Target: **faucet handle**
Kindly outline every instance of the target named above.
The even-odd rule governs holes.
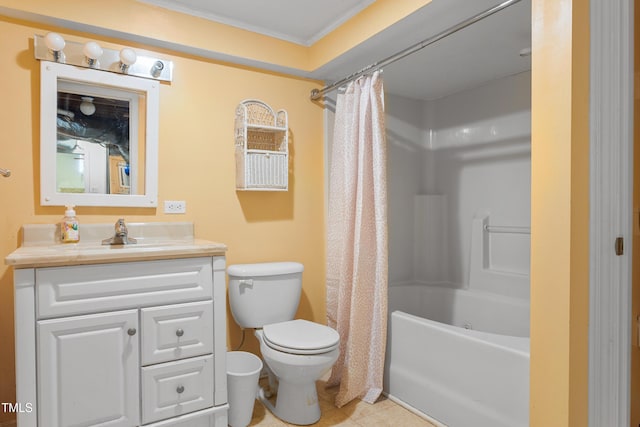
[[[102,245],[122,245],[133,244],[138,243],[136,239],[128,237],[128,230],[124,218],[121,218],[116,221],[115,226],[115,233],[113,237],[106,239],[102,240]]]
[[[119,218],[121,219],[118,219],[115,225],[115,234],[121,236],[126,236],[128,233],[124,218]]]

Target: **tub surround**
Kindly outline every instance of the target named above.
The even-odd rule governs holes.
[[[143,223],[129,225],[129,236],[136,238],[137,244],[103,247],[102,240],[114,234],[113,224],[81,225],[81,242],[77,244],[59,244],[57,225],[24,225],[22,235],[23,245],[4,260],[14,268],[16,380],[16,400],[31,409],[17,414],[20,427],[50,427],[68,425],[94,425],[108,421],[120,425],[223,427],[227,425],[226,350],[226,328],[225,245],[194,238],[193,223]]]
[[[128,223],[129,236],[137,240],[137,244],[108,246],[101,244],[102,240],[112,236],[114,232],[114,224],[80,224],[80,243],[60,244],[58,224],[27,224],[22,227],[22,245],[5,259],[5,263],[16,268],[42,267],[117,262],[122,262],[206,256],[215,256],[224,255],[227,248],[224,244],[194,238],[194,224],[186,222],[159,222],[155,223]]]
[[[390,283],[420,281],[466,287],[471,269],[469,258],[473,218],[491,215],[490,225],[530,226],[530,194],[531,72],[525,72],[491,81],[480,87],[472,88],[441,98],[423,102],[392,95],[387,97],[387,126],[390,151],[389,206]],[[493,269],[529,274],[529,255],[511,249],[501,250],[505,239],[512,243],[519,240],[518,247],[526,245],[524,236],[493,234],[490,241],[496,251],[491,259]],[[493,286],[492,291],[500,292],[499,286]],[[513,289],[509,289],[507,295],[513,295]]]

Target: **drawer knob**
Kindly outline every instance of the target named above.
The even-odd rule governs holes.
[[[129,328],[127,332],[129,336],[132,336],[136,334],[137,332],[136,328]]]
[[[176,330],[176,336],[180,337],[184,335],[184,330],[180,328]]]
[[[179,395],[180,394],[184,392],[184,386],[181,385],[177,387],[176,391]]]

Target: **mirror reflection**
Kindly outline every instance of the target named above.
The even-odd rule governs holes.
[[[131,111],[138,109],[136,99],[117,99],[112,91],[109,97],[96,95],[88,96],[87,88],[77,83],[58,81],[56,126],[57,134],[56,159],[56,191],[62,193],[137,194],[134,187],[132,191],[130,145]]]

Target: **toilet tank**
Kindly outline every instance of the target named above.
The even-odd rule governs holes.
[[[293,320],[299,304],[301,294],[303,265],[295,262],[275,262],[273,263],[241,264],[229,266],[227,270],[229,281],[229,301],[231,312],[236,323],[243,328],[261,328],[265,325],[286,321]]]

